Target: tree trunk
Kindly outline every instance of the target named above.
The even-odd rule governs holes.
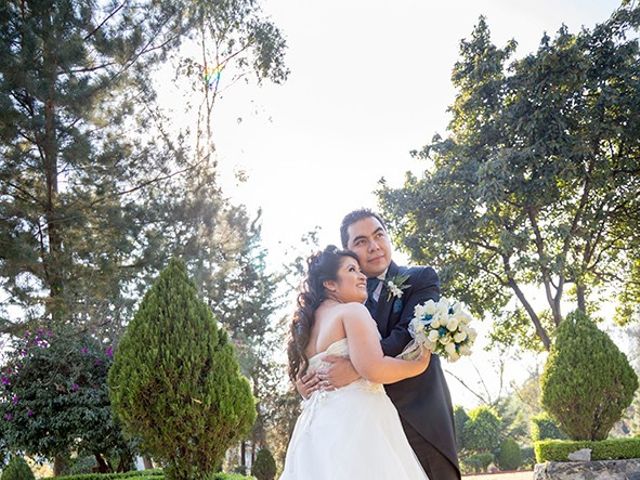
[[[56,455],[54,458],[54,462],[53,469],[54,477],[61,476],[67,466],[67,460],[65,456],[60,455]]]
[[[110,473],[112,469],[102,456],[100,453],[94,453],[94,456],[96,460],[97,466],[97,472],[100,473]]]
[[[245,441],[242,441],[241,444],[240,454],[241,458],[240,460],[241,462],[240,464],[243,469],[243,472],[246,472],[246,445]]]
[[[151,458],[147,456],[143,456],[143,460],[144,468],[147,469],[153,469],[153,463]]]
[[[578,306],[578,310],[586,314],[586,287],[583,285],[577,285],[576,290],[577,300]]]
[[[48,273],[48,280],[50,292],[49,312],[54,322],[61,319],[63,312],[62,298],[63,288],[62,239],[60,234],[57,208],[58,196],[58,149],[56,125],[56,92],[57,64],[56,53],[58,46],[52,32],[54,31],[49,17],[45,16],[47,24],[45,30],[46,34],[43,49],[44,72],[45,80],[48,84],[47,98],[45,102],[44,115],[44,132],[38,143],[41,147],[46,189],[45,217],[47,226],[48,238],[48,258],[41,259]]]

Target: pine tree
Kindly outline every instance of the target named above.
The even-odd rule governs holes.
[[[225,332],[218,327],[208,306],[198,298],[196,288],[189,279],[184,264],[172,259],[146,295],[117,348],[113,365],[109,374],[110,398],[114,409],[121,419],[126,430],[142,439],[142,448],[166,463],[167,478],[185,480],[204,477],[215,470],[229,446],[247,434],[255,419],[255,407],[249,383],[240,374],[234,351]]]
[[[626,357],[605,332],[601,331],[589,317],[578,310],[568,315],[558,328],[556,339],[549,356],[541,380],[542,397],[541,402],[544,408],[558,423],[561,429],[574,440],[604,440],[613,426],[621,417],[625,408],[630,405],[635,391],[638,387],[638,379]]]
[[[287,73],[283,63],[285,45],[279,30],[262,16],[258,3],[252,0],[213,2],[197,0],[150,0],[114,2],[69,0],[22,1],[0,1],[0,288],[10,300],[0,303],[0,332],[20,333],[28,321],[48,324],[70,322],[119,330],[130,317],[136,303],[166,260],[183,246],[189,258],[209,258],[209,271],[216,272],[234,267],[233,257],[242,247],[241,240],[247,227],[242,208],[231,206],[217,184],[216,160],[210,135],[206,146],[189,146],[187,129],[179,132],[161,112],[156,97],[154,74],[170,54],[177,58],[180,41],[206,33],[207,45],[216,47],[209,57],[219,58],[223,67],[243,76],[253,72],[260,80],[283,81]],[[208,97],[211,89],[202,81],[203,66],[191,62],[191,83],[198,93]],[[211,105],[207,104],[206,124],[210,133]],[[13,306],[10,316],[5,304]]]

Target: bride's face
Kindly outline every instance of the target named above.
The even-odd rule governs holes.
[[[355,302],[362,303],[367,299],[366,280],[366,276],[361,272],[360,267],[357,261],[350,257],[346,256],[341,259],[339,270],[337,272],[337,280],[333,281],[325,282],[325,287],[328,288],[334,298],[342,303]]]

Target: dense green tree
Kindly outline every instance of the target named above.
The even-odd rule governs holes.
[[[542,406],[568,435],[575,440],[604,440],[613,426],[622,416],[624,409],[628,407],[638,386],[638,378],[625,356],[605,332],[602,332],[588,316],[579,311],[574,311],[559,326],[555,342],[548,358],[541,380]]]
[[[438,137],[414,155],[430,161],[421,178],[409,173],[402,188],[390,188],[383,182],[378,193],[383,212],[396,232],[395,237],[416,262],[434,265],[440,272],[444,290],[469,304],[478,316],[489,313],[499,318],[511,297],[517,297],[520,312],[498,320],[495,331],[509,330],[503,340],[521,339],[526,347],[535,334],[544,349],[550,349],[552,334],[563,318],[561,306],[568,294],[585,313],[618,294],[620,321],[627,320],[639,301],[637,268],[633,267],[640,256],[640,88],[637,28],[640,22],[640,6],[627,1],[607,21],[573,35],[563,26],[552,40],[545,33],[536,52],[509,63],[517,44],[512,40],[502,49],[492,44],[488,25],[482,17],[468,40],[461,41],[460,58],[453,69],[452,82],[459,91],[450,110],[452,117],[447,138]],[[524,286],[537,285],[544,291],[547,311],[538,312]]]
[[[249,383],[241,376],[232,346],[225,331],[219,328],[208,306],[199,298],[194,284],[189,280],[184,263],[173,259],[145,296],[117,348],[114,362],[109,374],[110,399],[127,432],[142,438],[142,448],[166,464],[165,471],[169,479],[184,480],[203,477],[213,472],[220,464],[227,448],[248,433],[255,419],[255,407]]]
[[[0,480],[35,480],[35,477],[33,473],[25,460],[20,456],[14,456],[10,461],[8,465],[4,468],[0,477]]]
[[[262,17],[258,4],[251,0],[220,2],[178,0],[106,2],[69,0],[36,2],[11,0],[0,4],[0,287],[10,298],[0,306],[3,331],[18,332],[29,321],[90,323],[117,329],[126,323],[138,299],[167,258],[180,248],[188,259],[212,253],[204,263],[217,280],[233,267],[249,225],[243,208],[228,204],[216,182],[216,164],[210,136],[191,148],[189,131],[175,133],[157,105],[153,74],[169,55],[178,56],[180,42],[200,36],[206,29],[206,44],[217,46],[218,63],[242,76],[254,71],[259,79],[283,80],[287,73],[283,65],[284,42],[277,28]],[[210,95],[206,62],[186,71],[202,96]],[[210,125],[211,109],[199,125]],[[11,322],[6,309],[13,306]]]
[[[567,437],[560,429],[554,420],[545,412],[544,412],[532,417],[530,429],[531,433],[531,440],[535,442],[536,441],[550,439],[566,439]]]
[[[501,438],[501,421],[494,409],[486,406],[480,406],[468,412],[469,418],[465,424],[464,431],[464,438],[466,447],[469,451],[477,453],[492,452],[499,447]]]
[[[133,445],[126,442],[112,413],[107,390],[107,373],[112,361],[112,347],[101,343],[85,334],[79,334],[68,327],[54,332],[42,330],[32,332],[26,331],[24,338],[15,338],[7,354],[7,360],[0,374],[0,414],[3,420],[3,438],[11,451],[22,451],[28,454],[54,459],[54,473],[60,474],[65,460],[72,452],[94,456],[99,470],[103,472],[128,469],[133,460]],[[108,460],[117,456],[120,464],[111,465]]]

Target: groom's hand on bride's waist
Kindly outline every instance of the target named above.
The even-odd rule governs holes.
[[[297,379],[295,383],[296,389],[298,392],[305,400],[308,399],[313,392],[320,389],[322,385],[317,373],[313,372],[314,373],[308,373],[301,377]]]
[[[360,378],[360,376],[355,369],[350,361],[344,357],[338,356],[328,355],[323,358],[323,361],[328,363],[329,367],[319,370],[317,374],[320,380],[321,388],[324,390],[330,390],[343,387]]]

